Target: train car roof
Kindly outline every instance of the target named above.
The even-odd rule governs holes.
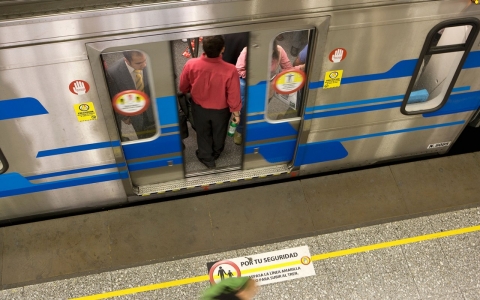
[[[130,1],[122,0],[0,0],[0,20],[8,20],[42,16],[47,16],[66,13],[72,13],[115,8],[122,8],[160,4],[174,4],[180,6],[189,5],[187,6],[226,2],[258,2],[267,0],[128,0]],[[303,0],[306,2],[316,1],[315,6],[320,7],[332,8],[349,6],[380,5],[396,3],[423,2],[431,1],[433,0],[349,0],[335,1]],[[301,5],[300,0],[296,0]]]

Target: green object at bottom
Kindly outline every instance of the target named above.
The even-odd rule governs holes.
[[[218,296],[226,294],[234,294],[243,288],[250,278],[248,277],[234,277],[230,278],[227,278],[212,286],[205,290],[202,295],[200,300],[212,300],[217,299]]]
[[[231,120],[230,125],[228,129],[227,135],[231,137],[233,136],[236,130],[237,124]]]

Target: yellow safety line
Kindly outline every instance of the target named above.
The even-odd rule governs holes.
[[[479,231],[480,231],[480,225],[430,234],[387,242],[370,245],[327,253],[315,255],[311,257],[312,261],[322,260],[337,257],[386,248],[408,244],[429,240]],[[103,299],[137,293],[183,285],[206,281],[209,281],[209,275],[203,275],[189,278],[148,285],[109,292],[76,298],[72,298],[72,300],[84,300]],[[300,264],[299,260],[289,262],[244,270],[241,274],[246,274],[264,271],[283,267],[287,267]]]
[[[320,254],[312,256],[312,261],[321,260],[336,257],[348,255],[375,250],[397,246],[419,242],[429,240],[472,232],[480,231],[480,225],[476,226],[469,227],[453,230],[424,235],[415,237],[402,239],[393,241],[380,243],[376,244],[349,249]]]

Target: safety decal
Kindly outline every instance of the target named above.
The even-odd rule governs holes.
[[[300,70],[288,70],[280,73],[275,77],[273,87],[278,94],[282,94],[287,95],[295,92],[301,89],[305,84],[306,80],[306,76],[304,72]]]
[[[324,81],[323,89],[335,88],[340,87],[343,74],[343,70],[332,70],[334,71],[330,71],[326,72],[325,78]]]
[[[89,83],[83,80],[75,80],[70,83],[69,88],[70,92],[76,95],[82,95],[88,93],[88,92],[90,89]]]
[[[329,60],[334,63],[338,63],[342,61],[346,58],[347,54],[347,51],[343,48],[337,48],[330,52],[329,56]]]
[[[95,110],[93,102],[87,102],[85,103],[75,104],[74,106],[75,112],[79,122],[97,120],[97,116]]]
[[[240,257],[222,260],[215,262],[207,262],[207,267],[209,275],[210,283],[214,285],[228,278],[235,277],[247,276],[256,281],[258,285],[263,285],[302,278],[316,275],[309,250],[308,246],[297,247],[285,249],[269,252],[257,254],[247,255]]]
[[[427,148],[428,149],[438,148],[442,147],[446,147],[450,145],[451,143],[451,141],[447,141],[449,142],[442,142],[433,144],[429,144]]]
[[[139,115],[146,111],[150,105],[150,100],[147,94],[143,92],[136,90],[128,90],[117,94],[113,97],[112,103],[114,110],[118,113],[122,115],[128,116],[132,116]]]

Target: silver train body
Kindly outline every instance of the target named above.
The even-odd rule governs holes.
[[[0,221],[5,222],[21,218],[113,205],[179,193],[199,192],[222,183],[245,184],[252,178],[264,179],[318,173],[414,156],[446,153],[467,125],[477,125],[480,102],[480,41],[478,34],[480,23],[480,6],[468,0],[421,1],[351,0],[321,1],[315,0],[236,0],[230,1],[171,1],[116,7],[72,9],[61,7],[57,13],[18,16],[0,20],[0,191]],[[223,169],[190,174],[186,171],[180,136],[172,42],[196,37],[249,32],[246,114],[247,121],[240,163]],[[146,139],[121,143],[101,55],[133,49],[147,53],[156,134]],[[303,91],[297,94],[297,104],[291,117],[271,118],[268,111],[269,72],[272,43],[282,32],[285,36],[298,31],[308,32],[308,52]],[[75,82],[87,83],[86,92],[81,93],[72,88]],[[91,118],[85,121],[80,105],[84,105]],[[337,60],[332,59],[338,48],[346,53]]]

